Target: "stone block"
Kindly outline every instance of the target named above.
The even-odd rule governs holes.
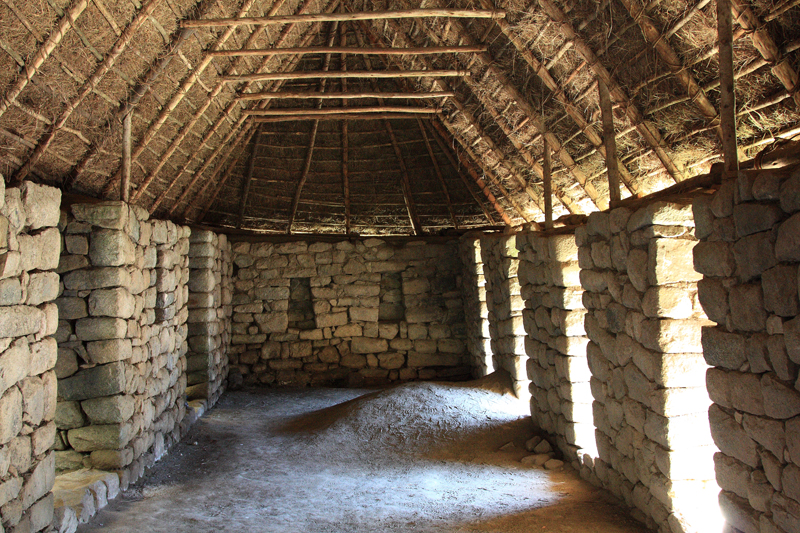
[[[343,325],[348,323],[348,315],[346,311],[340,311],[342,312],[318,314],[315,317],[316,328],[334,327]]]
[[[690,294],[686,289],[680,288],[657,286],[647,290],[642,300],[642,310],[645,315],[651,318],[668,318],[683,319],[691,317],[693,313],[693,301]]]
[[[62,401],[57,403],[55,422],[58,429],[62,430],[66,430],[84,426],[86,422],[85,416],[84,415],[80,408],[80,403],[76,401]]]
[[[385,339],[375,338],[359,337],[352,339],[350,348],[353,353],[358,354],[367,354],[371,353],[375,354],[388,351],[388,343]]]
[[[575,241],[575,235],[555,235],[548,238],[549,256],[551,260],[562,263],[569,262],[573,262],[578,260],[578,247]]]
[[[129,287],[131,284],[131,276],[127,269],[123,268],[108,267],[104,268],[78,270],[70,272],[62,278],[66,289],[71,290],[90,290],[113,287]]]
[[[126,422],[133,416],[135,407],[135,399],[131,396],[121,395],[85,400],[80,403],[81,407],[88,417],[91,424],[97,425],[112,424],[120,424]]]
[[[648,254],[648,279],[651,285],[661,285],[680,282],[693,282],[702,278],[702,274],[695,270],[693,259],[693,250],[697,241],[682,239],[651,239]]]
[[[775,255],[779,261],[785,261],[796,262],[800,261],[800,213],[797,213],[782,223],[779,227],[775,245]]]
[[[418,368],[425,367],[448,366],[457,366],[461,363],[461,359],[458,355],[452,354],[428,353],[408,352],[408,366]]]
[[[702,327],[702,351],[705,359],[708,365],[733,370],[739,370],[746,361],[745,344],[745,337],[739,334],[727,332],[720,328],[712,327]]]
[[[629,219],[627,225],[627,231],[630,233],[647,226],[657,225],[694,227],[695,223],[693,218],[691,205],[683,205],[665,202],[654,202],[644,207],[639,209],[632,214]]]
[[[31,354],[30,346],[26,339],[22,338],[16,340],[4,351],[0,355],[0,395],[19,381],[26,377],[29,373]]]
[[[668,353],[687,353],[700,352],[702,348],[701,343],[701,322],[694,320],[675,320],[671,319],[661,320],[651,320],[641,322],[641,335],[638,341],[648,349]]]
[[[0,399],[0,445],[6,444],[20,433],[23,423],[23,399],[20,391],[17,387],[12,387],[5,392]]]
[[[777,419],[787,419],[800,415],[800,392],[781,381],[772,374],[768,373],[761,376],[761,390],[764,402],[764,409],[767,416]]]
[[[46,302],[55,300],[58,295],[60,278],[55,272],[36,272],[31,274],[27,287],[26,304],[36,306]]]
[[[55,455],[51,452],[46,455],[36,466],[31,474],[27,479],[20,493],[20,498],[23,509],[28,509],[36,502],[46,494],[52,490],[55,478]]]
[[[115,266],[128,265],[133,263],[135,259],[135,246],[127,234],[120,230],[102,229],[91,234],[89,257],[93,266]]]
[[[354,321],[377,322],[379,313],[379,308],[355,307],[349,307],[350,320]]]
[[[120,318],[101,317],[103,318],[85,318],[81,319],[76,322],[75,331],[79,339],[85,341],[113,339],[120,339],[126,337],[128,328],[126,321]]]
[[[771,204],[742,203],[734,206],[733,213],[733,217],[738,237],[742,237],[771,229],[774,225],[780,221],[783,216],[783,212],[777,205]]]
[[[58,381],[58,396],[67,401],[77,401],[113,395],[124,392],[126,383],[125,376],[125,365],[121,361],[81,370],[71,377]]]
[[[260,330],[265,333],[282,333],[286,331],[288,327],[288,314],[285,312],[276,312],[272,313],[254,314],[254,318]]]
[[[705,241],[697,243],[693,250],[694,269],[703,275],[717,277],[729,277],[735,272],[736,264],[733,253],[733,246],[729,243],[718,241]]]
[[[73,204],[71,208],[73,215],[78,221],[108,229],[123,230],[128,222],[129,214],[128,205],[121,201],[107,201],[93,204]]]
[[[76,297],[59,297],[55,302],[59,311],[59,318],[63,320],[74,320],[86,317],[88,316],[88,312],[85,299]]]
[[[26,181],[21,184],[19,188],[21,199],[26,216],[25,225],[34,230],[46,227],[54,227],[58,225],[60,216],[61,195],[61,191],[57,188],[36,184],[32,182]]]
[[[705,278],[697,282],[698,298],[701,305],[708,318],[720,324],[724,324],[730,309],[728,302],[728,292],[722,281],[712,278]]]
[[[773,267],[777,262],[773,249],[774,232],[762,232],[756,234],[750,235],[739,240],[735,243],[733,248],[736,265],[736,275],[743,281],[748,281],[761,275],[764,271]]]
[[[133,315],[135,307],[135,298],[126,288],[118,287],[117,288],[97,290],[92,291],[88,299],[88,310],[90,315],[95,316],[129,318]]]
[[[0,280],[0,306],[4,306],[17,305],[23,303],[23,295],[22,286],[18,278],[12,278],[8,279],[4,279]]]
[[[131,339],[123,339],[100,340],[86,343],[86,348],[90,363],[102,364],[130,359],[132,356],[132,346]]]
[[[735,458],[753,468],[758,467],[759,461],[756,446],[756,442],[749,437],[741,426],[728,414],[716,405],[712,405],[709,409],[709,418],[711,433],[715,443],[722,453]]]
[[[74,429],[68,431],[68,440],[73,449],[80,452],[89,452],[97,450],[114,450],[124,448],[128,443],[132,435],[131,426],[127,424],[109,424],[107,425],[92,425]]]
[[[648,254],[643,250],[637,249],[633,249],[628,253],[627,262],[627,272],[630,280],[636,290],[643,293],[649,286],[648,279]]]
[[[781,264],[763,272],[761,281],[764,303],[766,310],[783,317],[793,317],[800,312],[800,305],[798,301],[798,270],[797,265]]]
[[[760,284],[746,284],[734,286],[730,291],[729,296],[730,311],[734,328],[743,331],[763,331],[766,327],[767,314],[765,310],[762,289]]]
[[[45,313],[36,307],[19,305],[20,306],[10,306],[2,308],[3,316],[3,320],[0,320],[0,338],[11,338],[24,336],[37,333],[45,326]]]
[[[393,352],[386,352],[378,355],[378,359],[380,367],[386,369],[392,370],[401,368],[405,363],[405,355],[401,353]]]
[[[333,336],[338,338],[349,337],[360,337],[363,333],[361,324],[346,324],[336,327]]]

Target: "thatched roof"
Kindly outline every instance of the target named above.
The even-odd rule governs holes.
[[[543,221],[542,160],[544,138],[553,150],[554,215],[583,214],[609,206],[597,78],[608,85],[613,103],[623,197],[650,193],[704,172],[720,159],[715,2],[704,0],[600,0],[241,0],[4,0],[0,5],[0,170],[9,181],[32,179],[98,198],[118,198],[123,152],[123,117],[132,111],[132,153],[131,200],[160,217],[224,227],[283,233],[409,234]],[[796,0],[733,0],[739,156],[747,160],[776,139],[800,134],[800,2]],[[187,20],[439,8],[505,11],[505,18],[422,18],[193,27]],[[485,47],[485,51],[394,55],[320,53],[230,57],[223,50],[334,46],[355,48]],[[282,120],[262,114],[332,110],[346,107],[401,108],[401,118]],[[438,75],[384,78],[235,79],[248,74],[413,71],[438,70]],[[415,93],[415,98],[265,98],[250,93]],[[433,92],[452,96],[418,97]]]

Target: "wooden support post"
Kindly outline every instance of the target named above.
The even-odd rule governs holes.
[[[120,192],[122,201],[128,203],[130,196],[131,168],[131,140],[132,118],[133,110],[123,118],[123,133],[122,146],[123,150],[122,157],[122,172]]]
[[[239,212],[236,228],[241,228],[243,223],[244,215],[250,190],[255,168],[255,161],[261,133],[260,129],[255,133],[251,153],[248,162],[247,171],[240,201]]]
[[[348,121],[344,120],[341,124],[342,169],[342,176],[343,198],[345,213],[345,234],[349,236],[351,229],[350,189],[349,184],[349,168],[348,170],[349,159]],[[347,35],[344,23],[340,27],[340,43],[343,48],[347,45]],[[340,58],[341,66],[340,71],[347,71],[346,57],[346,53],[341,53]],[[347,80],[342,78],[341,83],[342,94],[346,94],[347,90]],[[341,107],[347,107],[348,104],[346,98],[341,98]]]
[[[321,115],[309,114],[288,116],[256,117],[252,119],[255,123],[291,122],[303,120],[314,120],[318,121],[325,120],[356,120],[360,121],[367,120],[400,119],[416,119],[421,114],[397,113],[369,113],[365,114],[351,113],[337,113],[339,114]],[[432,111],[427,115],[435,115],[440,113]]]
[[[546,137],[543,137],[543,195],[545,218],[545,229],[551,229],[553,225],[552,196],[552,170],[550,149],[548,141]]]
[[[424,126],[421,119],[417,119],[419,128],[421,133],[436,174],[440,182],[447,204],[448,211],[452,222],[455,229],[459,229],[459,227],[452,205],[451,199],[442,173],[433,151]]]
[[[606,156],[606,163],[608,176],[609,196],[610,202],[620,201],[621,197],[620,192],[620,183],[618,163],[616,152],[616,146],[614,124],[613,109],[608,87],[602,79],[598,79],[598,87],[603,127],[603,133]]]
[[[725,170],[732,177],[739,169],[736,136],[736,118],[734,84],[732,39],[732,14],[730,0],[717,0],[720,83],[720,112],[722,140]]]
[[[443,18],[488,18],[495,19],[505,17],[505,11],[499,10],[443,9],[407,9],[403,10],[328,13],[258,17],[225,18],[185,20],[180,22],[181,27],[233,27],[243,25],[258,25],[321,22],[371,20],[426,18],[436,17]]]
[[[331,92],[327,93],[315,92],[282,91],[280,92],[246,93],[236,98],[237,101],[248,101],[270,99],[339,99],[343,100],[372,98],[395,99],[436,99],[456,96],[453,91],[439,91],[414,93],[408,92],[380,92],[372,91],[348,92]]]
[[[360,107],[331,107],[314,109],[304,108],[276,108],[276,109],[244,111],[244,115],[262,117],[285,116],[289,117],[294,116],[317,116],[322,117],[328,115],[362,114],[375,113],[408,113],[409,115],[424,114],[430,114],[438,112],[435,108],[402,106],[364,106]]]

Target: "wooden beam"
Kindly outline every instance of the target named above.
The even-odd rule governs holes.
[[[736,110],[734,84],[732,34],[732,19],[731,0],[717,0],[718,40],[719,54],[720,100],[720,111],[722,143],[725,170],[732,178],[739,170],[737,146]]]
[[[537,0],[545,12],[553,21],[559,25],[559,29],[566,39],[571,39],[574,43],[574,48],[583,58],[592,69],[598,79],[602,79],[609,88],[613,100],[623,108],[630,121],[654,151],[668,172],[676,182],[684,179],[683,169],[676,164],[667,152],[669,148],[656,127],[645,121],[643,116],[634,103],[620,85],[603,64],[586,41],[579,36],[559,7],[551,0]]]
[[[396,155],[401,172],[402,179],[401,180],[402,190],[409,218],[413,228],[414,235],[421,235],[424,233],[416,211],[415,203],[412,196],[409,176],[407,168],[394,132],[389,121],[385,119],[384,125],[389,136]]]
[[[400,19],[427,18],[435,17],[442,18],[489,18],[493,19],[505,17],[505,11],[499,10],[438,9],[407,9],[403,10],[333,13],[255,17],[225,18],[190,20],[185,20],[180,22],[181,27],[193,28],[222,27],[233,27],[241,25],[260,25],[318,22]]]
[[[421,119],[417,119],[419,128],[421,133],[436,174],[442,187],[442,191],[445,197],[449,214],[452,222],[455,229],[459,229],[459,227],[452,205],[451,199],[442,173],[433,151],[424,126]]]
[[[242,194],[240,201],[239,211],[237,223],[237,229],[241,228],[243,221],[250,189],[255,169],[255,160],[260,138],[260,127],[254,136],[252,148],[248,162],[247,169]]]
[[[427,55],[447,53],[474,53],[488,50],[487,46],[453,46],[431,47],[397,48],[379,48],[339,46],[335,47],[298,47],[255,49],[221,50],[210,52],[211,57],[263,56],[269,56],[293,54],[308,54],[331,53],[359,55]]]
[[[450,148],[446,146],[439,134],[435,129],[431,121],[423,121],[441,150],[445,155],[453,170],[458,176],[475,201],[479,206],[488,220],[490,225],[495,224],[495,221],[484,204],[470,186],[468,181],[462,172],[458,163],[450,152]],[[500,206],[496,204],[496,200],[486,185],[484,181],[476,176],[475,183],[488,199],[491,196],[495,209],[504,221],[509,225],[511,225],[510,219],[505,214]]]
[[[610,202],[619,201],[621,197],[619,183],[619,179],[618,160],[616,154],[616,143],[614,125],[613,109],[608,87],[602,80],[598,80],[598,84],[599,96],[603,127],[603,133],[606,155],[607,153],[606,162],[608,176],[609,196]]]
[[[48,37],[41,45],[36,52],[26,64],[22,72],[17,76],[17,80],[7,88],[0,103],[0,118],[5,113],[36,74],[43,64],[50,56],[69,30],[74,26],[78,18],[88,6],[88,0],[74,0],[68,11],[59,21]]]
[[[247,81],[292,80],[317,79],[373,78],[388,79],[428,77],[465,77],[470,75],[469,71],[459,70],[399,70],[397,71],[349,71],[345,72],[339,71],[326,72],[318,71],[303,71],[268,73],[261,73],[220,77],[221,82],[236,83]]]
[[[282,99],[339,99],[343,100],[354,99],[376,98],[393,99],[432,99],[452,97],[456,94],[451,91],[439,91],[412,93],[413,92],[386,92],[370,91],[350,92],[283,91],[279,92],[271,92],[247,93],[237,97],[236,101],[242,101]]]
[[[353,114],[388,113],[405,113],[413,115],[420,114],[435,114],[441,112],[433,108],[402,106],[364,106],[362,107],[333,107],[313,109],[311,108],[276,108],[265,110],[247,110],[243,112],[245,115],[252,116],[266,117],[281,116],[319,116]]]
[[[791,61],[784,57],[780,49],[771,36],[767,27],[762,24],[758,17],[747,4],[743,3],[739,0],[728,0],[738,23],[750,34],[753,44],[764,59],[773,65],[771,70],[774,75],[792,96],[796,106],[800,107],[800,83],[798,73],[793,67]],[[722,53],[720,49],[720,59]]]
[[[304,185],[307,180],[309,173],[318,130],[319,120],[315,120],[312,126],[312,129],[306,156],[302,173],[293,198],[290,210],[286,233],[291,235],[291,228],[296,215],[302,190]]]
[[[545,229],[553,229],[552,196],[552,181],[551,158],[549,143],[545,137],[543,140],[543,171],[544,169],[543,184],[544,194],[543,194],[545,218]]]
[[[49,131],[39,139],[36,147],[28,159],[16,173],[13,181],[20,184],[29,173],[49,147],[56,135],[65,125],[72,114],[88,95],[94,91],[99,83],[114,65],[122,53],[126,49],[141,26],[160,4],[160,0],[148,0],[136,14],[132,20],[118,38],[101,63],[96,66],[93,72],[75,96],[71,98],[52,125]]]
[[[123,132],[122,145],[123,149],[122,160],[122,174],[120,190],[122,201],[128,203],[130,198],[131,164],[131,125],[133,111],[124,117],[123,122]]]
[[[364,114],[342,113],[341,114],[321,115],[310,114],[304,115],[264,117],[256,117],[252,119],[255,123],[263,124],[268,123],[283,122],[299,120],[372,120],[395,119],[415,119],[421,114],[399,113],[376,113]],[[439,114],[436,112],[432,112],[428,115],[434,115]]]
[[[351,230],[351,214],[350,197],[349,174],[349,150],[348,127],[348,121],[344,120],[341,123],[341,138],[342,158],[341,167],[342,177],[343,199],[345,215],[345,234],[348,235]],[[342,23],[339,28],[340,32],[340,44],[344,49],[347,44],[347,35],[344,23]],[[346,53],[340,53],[340,70],[347,71]],[[347,94],[347,79],[341,79],[341,94]],[[342,107],[347,107],[348,101],[343,96],[340,103]]]

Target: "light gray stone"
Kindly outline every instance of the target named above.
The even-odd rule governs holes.
[[[127,234],[119,230],[103,229],[92,233],[90,246],[89,257],[94,266],[118,266],[132,264],[135,258],[135,246]]]
[[[80,403],[76,401],[63,401],[57,403],[55,422],[58,429],[62,430],[66,430],[84,426],[86,422],[85,416],[84,415],[80,408]]]
[[[135,402],[133,397],[125,395],[118,395],[109,397],[90,399],[83,401],[79,404],[88,417],[91,424],[101,425],[106,424],[117,424],[126,422],[133,416],[135,408]]]
[[[112,288],[114,289],[93,290],[88,299],[88,310],[90,315],[97,316],[129,318],[133,315],[135,308],[135,299],[126,288]]]
[[[18,305],[20,306],[10,306],[2,308],[3,318],[0,322],[0,338],[7,337],[18,337],[38,333],[45,325],[45,315],[43,311],[35,307]]]
[[[125,365],[121,361],[81,370],[74,376],[58,381],[58,393],[61,398],[70,401],[77,401],[119,394],[125,390]]]
[[[132,356],[132,348],[131,339],[121,339],[102,340],[85,343],[90,362],[98,364],[102,364],[130,359]]]
[[[388,343],[385,339],[361,337],[357,337],[351,340],[351,351],[356,354],[366,354],[373,353],[375,354],[388,351]]]
[[[103,317],[101,318],[85,318],[81,319],[76,322],[75,331],[79,339],[85,341],[112,339],[119,339],[124,338],[127,334],[128,327],[126,321],[120,318]]]
[[[82,222],[103,228],[120,230],[124,229],[128,221],[129,215],[128,205],[121,201],[107,201],[93,204],[72,204],[71,209],[73,214],[78,221]]]
[[[69,442],[73,449],[80,452],[86,452],[98,450],[110,450],[121,449],[127,444],[132,436],[130,426],[126,424],[110,424],[108,425],[92,425],[69,430],[68,435]]]
[[[41,185],[26,181],[21,184],[20,189],[21,198],[26,215],[25,225],[34,230],[44,227],[57,227],[60,217],[61,191],[57,188]]]

